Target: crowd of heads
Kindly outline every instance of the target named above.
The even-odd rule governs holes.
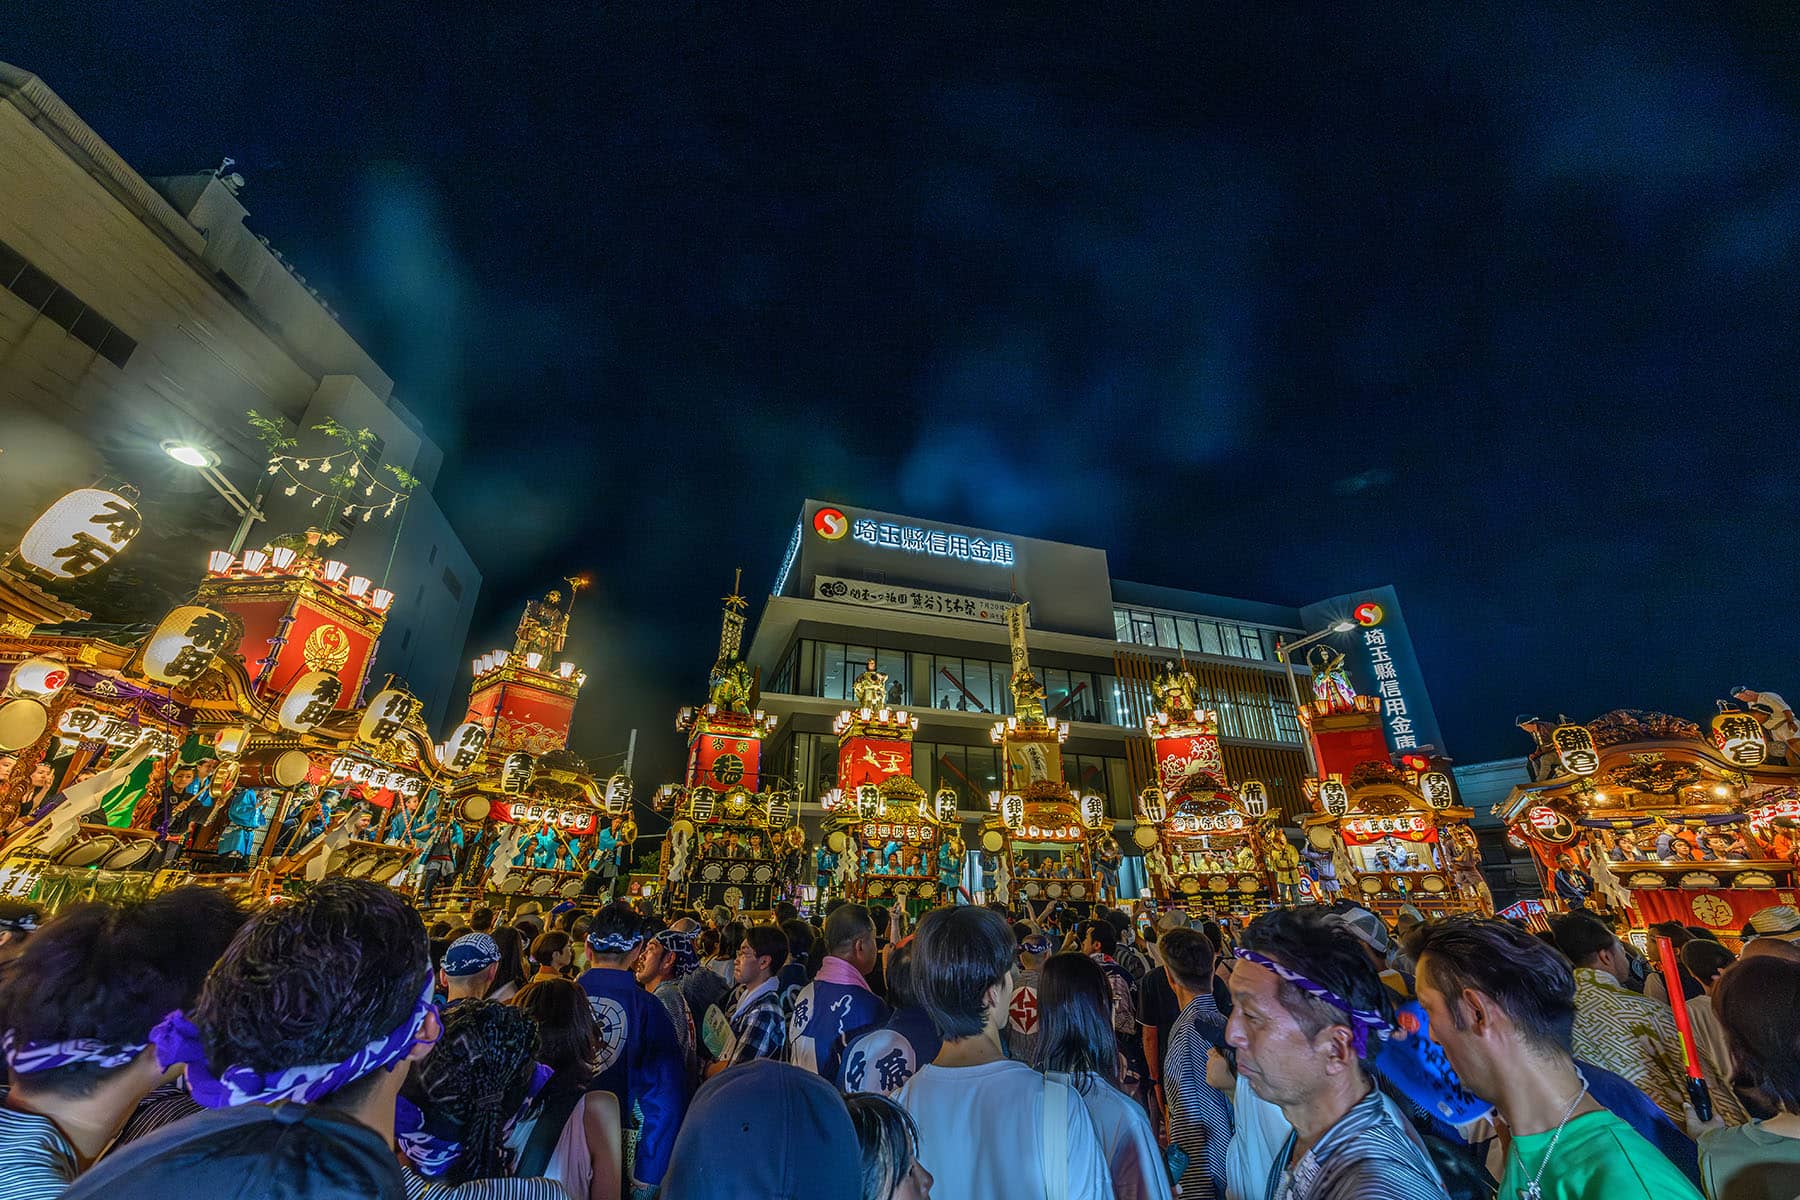
[[[1216,997],[1234,1069],[1263,1100],[1289,1111],[1327,1094],[1363,1095],[1376,1083],[1382,1046],[1400,1027],[1391,975],[1403,975],[1462,1084],[1478,1096],[1498,1095],[1511,1073],[1573,1060],[1579,970],[1630,979],[1636,955],[1608,922],[1578,911],[1535,934],[1515,923],[1467,916],[1409,920],[1402,936],[1369,910],[1347,904],[1266,910],[1234,931],[1175,912],[1141,928],[1108,912],[1054,927],[990,906],[960,905],[925,912],[911,935],[887,946],[888,910],[839,903],[816,924],[786,905],[750,924],[725,911],[654,918],[626,904],[507,913],[485,907],[427,926],[399,893],[365,882],[333,878],[249,914],[220,891],[186,886],[139,904],[77,904],[48,920],[34,905],[0,901],[0,1022],[14,1095],[48,1113],[61,1103],[117,1097],[122,1116],[180,1065],[195,1108],[297,1102],[392,1116],[398,1144],[448,1185],[511,1175],[520,1165],[513,1132],[555,1079],[589,1085],[609,1055],[596,1007],[577,980],[581,968],[629,970],[648,993],[712,970],[745,992],[776,978],[809,980],[829,958],[883,981],[892,1008],[922,1011],[946,1046],[999,1037],[1019,973],[1032,972],[1040,1016],[1032,1062],[1085,1088],[1123,1083],[1109,964],[1142,934],[1180,1004]],[[777,1184],[826,1171],[837,1154],[869,1200],[927,1196],[931,1186],[914,1117],[884,1095],[850,1094],[785,1063],[757,1061],[700,1082],[674,1148],[664,1195],[700,1195],[724,1162]],[[1709,998],[1731,1052],[1732,1084],[1771,1112],[1800,1114],[1800,928],[1755,937],[1741,957],[1714,938],[1678,927],[1656,931],[1678,944],[1683,986]]]

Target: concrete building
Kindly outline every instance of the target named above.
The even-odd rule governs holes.
[[[1287,671],[1276,658],[1276,645],[1351,619],[1366,623],[1326,638],[1360,690],[1388,697],[1388,741],[1396,752],[1443,745],[1395,593],[1385,586],[1295,607],[1114,580],[1102,550],[807,500],[745,657],[760,672],[763,708],[784,718],[763,753],[764,774],[795,779],[807,813],[836,778],[837,746],[831,723],[869,657],[889,677],[890,703],[918,715],[913,774],[929,794],[944,785],[958,791],[966,815],[986,814],[986,792],[999,786],[999,752],[988,735],[995,718],[1011,711],[1005,605],[1012,598],[1030,601],[1028,647],[1052,714],[1072,723],[1063,758],[1070,786],[1106,794],[1115,820],[1130,821],[1134,796],[1154,777],[1153,750],[1142,723],[1150,708],[1149,682],[1165,662],[1181,656],[1195,672],[1204,702],[1218,710],[1225,763],[1232,779],[1261,778],[1290,817],[1306,808],[1300,782],[1309,772]],[[1362,636],[1378,625],[1385,635],[1376,650]],[[1304,693],[1311,686],[1303,663],[1296,682]]]
[[[160,448],[165,439],[201,445],[219,456],[219,471],[248,495],[264,485],[266,457],[245,419],[253,409],[307,430],[326,417],[376,434],[377,456],[421,479],[419,489],[391,519],[337,522],[344,539],[332,553],[397,596],[370,678],[378,684],[391,672],[406,678],[435,726],[445,716],[482,578],[431,494],[443,454],[394,393],[394,384],[278,251],[247,227],[235,177],[209,172],[158,180],[142,178],[36,76],[0,63],[0,541],[12,545],[34,514],[63,492],[104,478],[138,488],[146,528],[132,548],[67,597],[111,621],[147,621],[191,593],[209,550],[227,545],[238,519],[196,471],[172,461]],[[272,488],[250,543],[317,524],[304,494],[291,499]]]

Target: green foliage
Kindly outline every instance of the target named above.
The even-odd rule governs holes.
[[[421,481],[409,472],[397,466],[384,464],[382,469],[394,478],[396,488],[403,493],[409,493],[419,485]]]
[[[372,449],[376,440],[376,435],[366,428],[351,429],[330,418],[327,418],[312,428],[316,431],[340,443],[359,456],[366,454]]]
[[[282,453],[295,448],[298,444],[296,439],[287,433],[285,423],[279,419],[262,414],[255,410],[249,410],[247,414],[248,421],[255,435],[268,449],[271,455]]]

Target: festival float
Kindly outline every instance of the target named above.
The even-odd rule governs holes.
[[[1791,710],[1774,694],[1737,689],[1734,695],[1750,709],[1723,700],[1707,727],[1668,713],[1618,709],[1583,724],[1527,719],[1520,723],[1537,743],[1528,761],[1533,782],[1516,788],[1495,809],[1515,843],[1532,852],[1549,904],[1564,911],[1585,892],[1585,905],[1619,912],[1639,935],[1650,924],[1667,921],[1707,928],[1733,946],[1750,914],[1771,905],[1796,903],[1800,850],[1800,751]]]
[[[1228,784],[1219,741],[1216,713],[1197,706],[1197,683],[1186,667],[1169,664],[1151,686],[1156,707],[1146,718],[1145,729],[1154,746],[1158,780],[1140,793],[1134,841],[1145,851],[1145,869],[1153,893],[1160,902],[1185,904],[1201,899],[1230,902],[1240,912],[1267,906],[1273,893],[1268,860],[1273,841],[1283,835],[1269,823],[1269,792],[1263,781],[1245,780],[1234,793]]]
[[[688,740],[684,781],[663,787],[657,795],[656,806],[671,812],[671,829],[663,844],[660,875],[666,882],[665,902],[671,906],[706,909],[722,905],[733,912],[769,911],[785,889],[798,890],[799,857],[789,842],[796,813],[792,793],[761,763],[762,742],[775,731],[779,718],[756,707],[760,693],[750,668],[739,658],[747,603],[737,588],[725,598],[718,654],[710,672],[707,703],[680,709],[675,726]]]
[[[558,589],[525,604],[511,649],[495,649],[476,658],[463,727],[481,732],[481,745],[470,767],[446,787],[445,803],[424,840],[428,846],[442,837],[454,863],[445,886],[432,888],[433,907],[469,907],[485,901],[490,894],[575,898],[597,853],[601,830],[620,817],[620,839],[628,845],[637,840],[636,824],[630,820],[632,788],[629,778],[618,773],[602,784],[580,757],[566,749],[575,708],[587,674],[562,657],[576,597],[588,581],[578,575],[568,579],[568,599]]]
[[[824,844],[836,858],[837,872],[826,887],[843,898],[863,903],[900,903],[916,909],[934,906],[958,885],[965,850],[958,832],[956,793],[945,788],[929,799],[913,777],[913,738],[919,718],[888,704],[888,680],[871,659],[852,685],[853,708],[840,711],[833,722],[839,748],[836,786],[822,796]]]
[[[1421,752],[1407,753],[1396,766],[1382,725],[1382,699],[1356,693],[1338,655],[1315,667],[1313,702],[1300,707],[1299,716],[1313,747],[1319,777],[1305,781],[1305,793],[1317,810],[1302,820],[1309,846],[1319,854],[1329,854],[1342,892],[1392,920],[1409,903],[1430,918],[1461,912],[1492,913],[1492,898],[1480,873],[1478,844],[1467,823],[1474,813],[1456,803],[1454,783],[1441,764]],[[1384,636],[1379,628],[1364,632],[1369,639]]]
[[[984,820],[980,837],[983,848],[997,855],[998,864],[990,890],[1000,902],[1040,907],[1057,901],[1083,912],[1102,897],[1094,853],[1097,838],[1112,835],[1104,797],[1094,792],[1077,797],[1063,780],[1062,747],[1069,734],[1069,724],[1046,714],[1043,686],[1030,667],[1025,635],[1029,604],[1022,602],[1007,613],[1012,665],[1013,713],[992,726],[990,737],[1002,747],[1002,787],[988,795],[992,814]]]

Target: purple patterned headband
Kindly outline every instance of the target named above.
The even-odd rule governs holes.
[[[1357,1009],[1329,989],[1309,979],[1303,975],[1259,953],[1237,948],[1234,952],[1236,958],[1262,966],[1307,994],[1323,1001],[1345,1014],[1348,1019],[1345,1023],[1351,1029],[1354,1050],[1360,1058],[1366,1052],[1368,1035],[1373,1032],[1379,1035],[1390,1028],[1389,1022],[1378,1013]]]
[[[603,936],[589,933],[586,940],[590,949],[596,953],[626,954],[640,944],[644,939],[642,933],[610,933]]]
[[[447,1173],[463,1151],[460,1140],[429,1129],[427,1119],[422,1110],[407,1098],[397,1098],[395,1128],[397,1145],[406,1158],[419,1173],[428,1178],[437,1178]],[[524,1100],[502,1129],[501,1138],[503,1143],[535,1102],[554,1074],[549,1066],[538,1062]]]
[[[392,1065],[418,1044],[418,1034],[427,1016],[434,1013],[432,973],[427,969],[424,988],[408,1019],[392,1032],[373,1040],[341,1062],[293,1067],[265,1074],[249,1067],[229,1065],[215,1078],[210,1071],[199,1031],[180,1010],[170,1013],[150,1034],[162,1069],[184,1063],[189,1091],[196,1102],[210,1109],[291,1099],[310,1104],[379,1069]]]
[[[134,1061],[147,1047],[148,1043],[132,1045],[112,1045],[93,1039],[85,1039],[40,1043],[15,1041],[14,1032],[8,1031],[0,1040],[0,1048],[9,1067],[19,1076],[81,1064],[91,1064],[103,1069],[122,1067]]]
[[[671,929],[665,929],[655,934],[654,938],[673,958],[673,976],[680,980],[700,966],[696,947],[698,932],[682,932]]]

